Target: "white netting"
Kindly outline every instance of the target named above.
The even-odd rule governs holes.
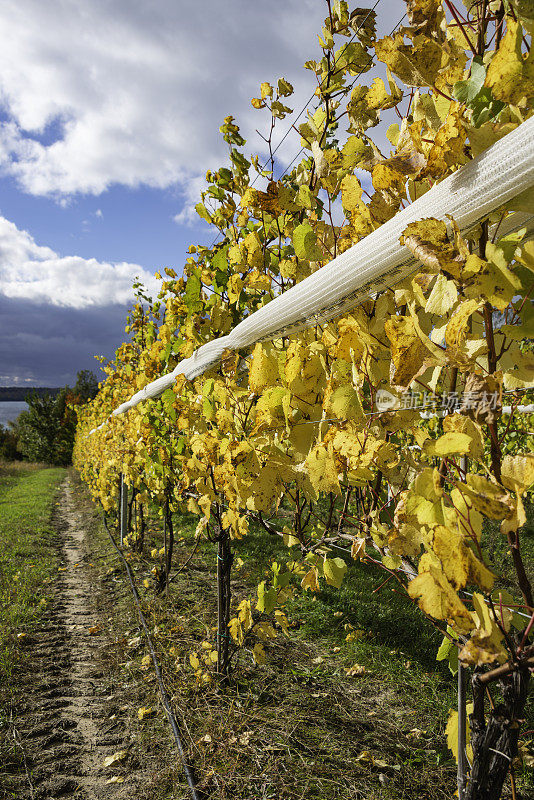
[[[227,335],[203,345],[190,357],[180,362],[173,371],[149,384],[113,411],[114,415],[121,414],[146,399],[157,397],[174,384],[176,377],[181,374],[191,381],[219,361],[226,350],[239,350],[260,341],[271,339],[329,320],[356,306],[371,295],[394,285],[413,270],[414,264],[411,254],[406,247],[400,245],[399,238],[408,224],[429,217],[446,221],[450,215],[464,232],[508,201],[530,188],[534,183],[534,117],[532,117],[428,192],[374,232],[291,289],[273,300],[241,322]]]

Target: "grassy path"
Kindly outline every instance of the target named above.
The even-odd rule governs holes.
[[[51,515],[59,484],[66,472],[61,468],[38,468],[32,465],[0,465],[0,688],[5,693],[10,684],[14,669],[20,658],[20,648],[25,637],[33,628],[46,609],[51,595],[51,586],[56,573],[57,557],[55,542],[56,536],[51,523]]]

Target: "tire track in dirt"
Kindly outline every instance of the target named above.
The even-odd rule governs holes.
[[[0,797],[22,800],[61,800],[68,797],[80,800],[105,800],[133,798],[132,790],[138,787],[138,773],[125,771],[119,767],[105,769],[102,764],[105,758],[129,747],[130,741],[125,721],[110,712],[117,702],[112,693],[104,695],[110,676],[104,674],[101,660],[104,636],[91,635],[91,628],[98,627],[98,614],[95,599],[95,588],[86,547],[82,516],[76,507],[71,478],[67,477],[61,487],[56,523],[61,539],[61,565],[53,602],[41,626],[29,639],[26,651],[26,663],[22,679],[22,699],[13,710],[12,731],[14,746],[25,766],[11,780],[3,795],[0,784]],[[108,784],[108,780],[117,772],[122,773],[123,783]]]

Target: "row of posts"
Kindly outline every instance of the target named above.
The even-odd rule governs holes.
[[[462,800],[465,791],[467,771],[466,744],[466,697],[465,670],[459,662],[458,667],[458,756],[457,779],[459,800]],[[219,653],[223,664],[228,658],[228,640],[221,641],[221,634],[224,629],[226,633],[229,615],[228,600],[224,597],[227,580],[223,579],[228,576],[218,575],[219,581],[219,595],[219,613],[224,619],[219,621],[219,628],[218,651],[225,651]],[[120,528],[120,542],[122,547],[128,531],[128,487],[121,472],[120,477],[119,508]],[[223,572],[225,567],[228,556],[224,547],[224,543],[220,542],[218,548],[224,552],[218,554],[218,572]]]

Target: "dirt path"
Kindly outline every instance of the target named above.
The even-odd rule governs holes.
[[[22,702],[14,711],[13,727],[16,746],[24,757],[26,774],[17,775],[18,787],[3,796],[23,800],[53,800],[72,797],[81,800],[105,800],[113,798],[136,798],[139,778],[132,765],[126,770],[122,759],[106,769],[103,765],[104,759],[130,747],[130,742],[125,715],[121,715],[110,674],[103,670],[103,650],[108,642],[101,632],[102,621],[98,617],[94,579],[81,515],[76,506],[71,479],[67,477],[62,485],[57,515],[57,528],[61,535],[61,565],[53,603],[42,625],[28,643]],[[114,777],[121,782],[109,783]]]

